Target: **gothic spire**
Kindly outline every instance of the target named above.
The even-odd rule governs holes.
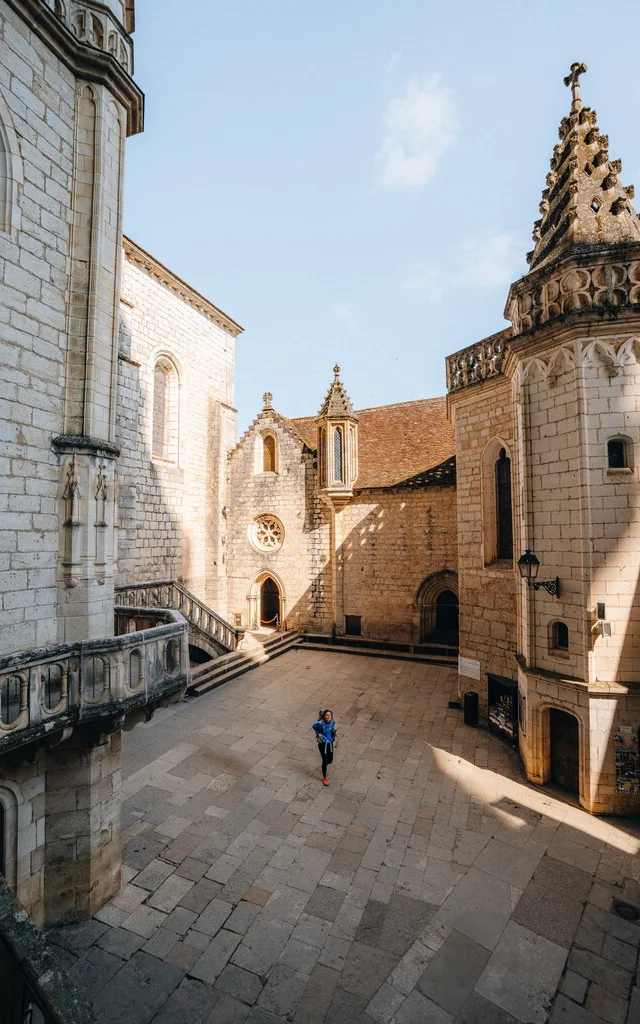
[[[334,367],[334,379],[327,393],[318,415],[321,418],[343,419],[348,418],[353,419],[357,419],[350,399],[340,379],[340,367],[336,364]]]
[[[582,105],[579,78],[588,69],[584,63],[574,63],[564,82],[573,91],[570,114],[562,119],[559,129],[560,142],[555,147],[540,206],[541,219],[535,222],[533,236],[535,248],[526,258],[532,269],[547,265],[575,245],[620,243],[640,241],[640,221],[630,201],[634,194],[633,186],[623,187],[618,180],[622,161],[609,159],[609,137],[600,134],[596,121],[596,111]]]

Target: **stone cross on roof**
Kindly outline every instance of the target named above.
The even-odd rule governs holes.
[[[326,417],[339,419],[346,418],[358,420],[348,395],[340,379],[340,366],[336,363],[333,369],[334,375],[334,379],[325,398],[319,413],[320,418]]]
[[[273,395],[269,392],[265,392],[263,395],[263,411],[272,410],[272,405]]]
[[[579,110],[581,106],[579,76],[587,72],[587,65],[584,63],[575,62],[571,65],[570,74],[564,78],[564,82],[565,86],[571,86],[572,94],[572,105],[571,110],[575,111]]]

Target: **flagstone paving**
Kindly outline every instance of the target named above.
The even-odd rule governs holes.
[[[637,979],[640,927],[612,913],[614,898],[640,904],[639,824],[590,817],[557,792],[528,785],[515,752],[481,728],[464,727],[461,712],[447,708],[457,682],[452,670],[393,660],[309,651],[300,647],[202,697],[181,702],[123,737],[123,889],[91,921],[50,932],[75,980],[89,992],[100,1024],[372,1024],[545,1024],[639,1024],[640,994]],[[319,757],[310,727],[321,705],[335,708],[339,736],[329,789],[320,784]]]

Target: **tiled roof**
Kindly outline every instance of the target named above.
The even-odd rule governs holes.
[[[439,397],[360,410],[356,412],[359,423],[359,474],[355,484],[355,489],[393,486],[443,463],[455,454],[454,431],[446,416],[446,398]],[[301,417],[290,421],[296,431],[313,450],[317,448],[317,428],[316,417]]]

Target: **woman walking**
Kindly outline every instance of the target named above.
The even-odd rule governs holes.
[[[336,735],[336,728],[331,709],[327,709],[320,713],[318,721],[315,722],[312,727],[315,732],[322,761],[323,784],[328,787],[329,781],[327,775],[327,767],[333,762],[333,748]]]

